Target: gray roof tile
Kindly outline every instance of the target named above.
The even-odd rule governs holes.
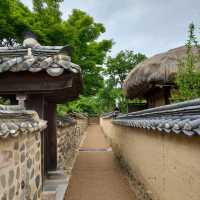
[[[33,133],[37,131],[40,131],[46,128],[47,124],[46,125],[46,121],[39,119],[38,115],[35,111],[31,111],[25,110],[20,106],[6,106],[0,105],[0,139],[4,139],[8,137],[16,137],[21,134],[29,134]]]
[[[197,100],[188,101],[176,104],[173,104],[145,110],[117,116],[116,118],[113,118],[113,123],[124,126],[128,126],[136,128],[141,128],[149,130],[157,130],[163,133],[167,133],[184,134],[188,136],[200,135],[200,99],[195,99]],[[110,113],[108,116],[112,116]]]
[[[44,70],[51,76],[59,76],[63,74],[65,70],[74,73],[81,73],[81,70],[79,66],[71,62],[71,59],[66,50],[67,46],[61,47],[63,46],[38,46],[40,47],[26,48],[22,47],[14,48],[9,48],[1,47],[0,50],[0,73],[6,72],[9,71],[13,72],[28,71],[35,73]]]

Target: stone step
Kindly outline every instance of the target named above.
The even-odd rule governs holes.
[[[48,179],[45,180],[44,183],[43,191],[41,200],[64,200],[65,193],[67,189],[69,182],[69,176],[66,176],[63,171],[50,171],[52,172],[48,172]]]

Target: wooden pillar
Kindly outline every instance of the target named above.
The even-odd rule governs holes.
[[[31,110],[35,110],[38,114],[41,119],[44,119],[44,99],[43,95],[42,95],[36,94],[38,95],[28,95],[25,105],[26,109]]]
[[[28,95],[25,104],[26,109],[32,110],[36,111],[41,119],[45,119],[45,109],[44,111],[45,106],[45,102],[44,97],[43,95],[35,94],[33,95]],[[47,175],[47,171],[46,162],[47,164],[46,157],[46,130],[44,130],[41,134],[41,165],[42,179],[42,183],[44,183],[45,178]]]
[[[48,171],[56,170],[57,168],[57,143],[56,122],[56,104],[54,103],[50,103],[47,101],[45,99],[42,95],[29,95],[26,104],[26,108],[34,110],[38,113],[40,117],[48,122],[47,127],[47,128],[42,135],[42,152],[43,172],[44,176],[48,175]]]
[[[47,170],[49,171],[56,170],[57,168],[57,140],[56,123],[56,104],[54,103],[50,103],[48,101],[45,107],[46,119],[48,121],[47,136],[47,145],[46,143],[47,151]]]

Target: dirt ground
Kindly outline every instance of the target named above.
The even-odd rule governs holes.
[[[114,159],[113,153],[110,150],[109,146],[106,142],[102,132],[99,125],[89,125],[87,132],[87,136],[82,146],[79,154],[75,163],[72,173],[72,175],[66,196],[66,200],[136,200],[135,196],[133,192],[130,188],[127,180],[121,171]]]

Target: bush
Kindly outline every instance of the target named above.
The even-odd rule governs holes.
[[[179,62],[179,70],[176,77],[176,84],[179,90],[172,93],[172,100],[177,101],[179,101],[188,100],[200,97],[200,70],[197,66],[200,61],[199,57],[200,58],[198,54],[194,54],[193,49],[193,48],[197,48],[199,51],[199,46],[196,38],[194,34],[195,29],[194,24],[191,24],[189,28],[189,38],[187,44],[186,43],[187,49],[187,54],[186,58],[180,61]]]
[[[80,96],[80,98],[78,100],[71,102],[67,104],[62,104],[58,105],[57,110],[58,114],[61,115],[65,115],[67,113],[74,112],[81,113],[85,113],[89,115],[89,116],[93,116],[99,114],[100,112],[100,108],[99,103],[97,99],[97,97],[93,96],[92,97],[88,97]]]

